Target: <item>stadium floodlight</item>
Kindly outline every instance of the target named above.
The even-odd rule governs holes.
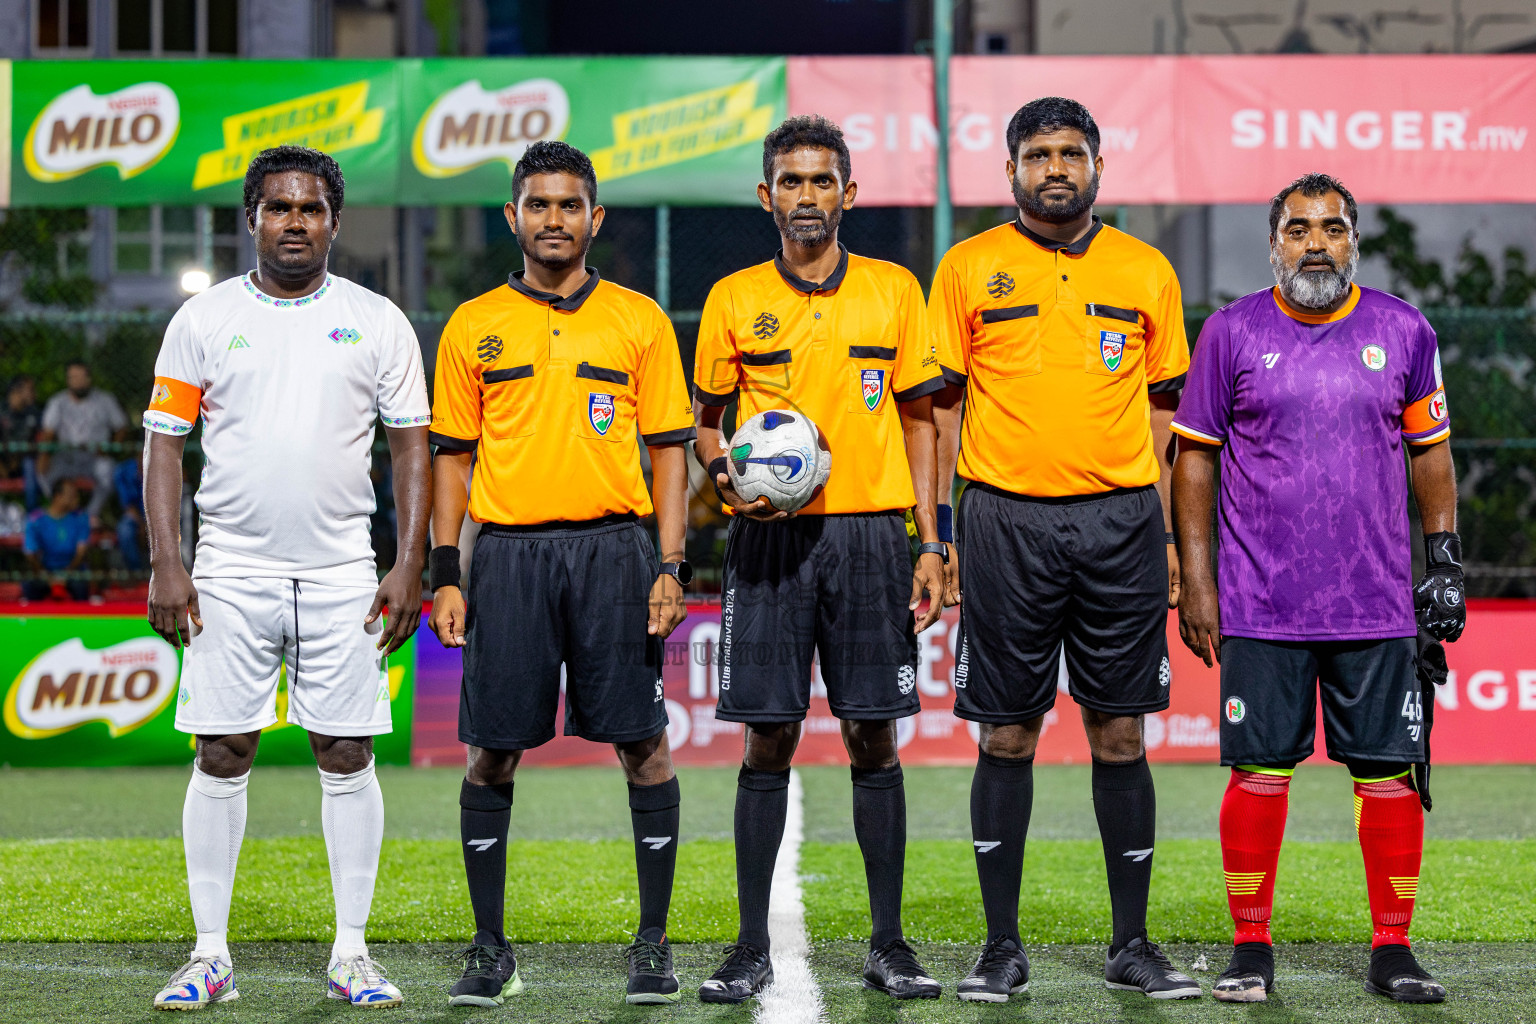
[[[186,294],[193,295],[206,291],[211,286],[211,277],[207,270],[197,268],[191,268],[183,271],[180,280],[180,287]]]

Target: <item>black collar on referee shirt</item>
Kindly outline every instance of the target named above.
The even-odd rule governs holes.
[[[1016,217],[1012,223],[1016,230],[1029,240],[1042,247],[1054,251],[1063,251],[1071,255],[1082,255],[1103,227],[1102,219],[1095,214],[1092,218],[1090,229],[1079,239],[1069,244],[1065,244],[1038,234],[1024,225],[1020,217]]]
[[[554,309],[566,312],[576,312],[599,284],[600,276],[596,268],[589,266],[585,268],[589,276],[588,280],[577,290],[567,297],[562,297],[557,294],[538,290],[527,285],[523,279],[525,271],[517,271],[509,274],[508,285],[514,290],[536,301],[547,303]]]
[[[839,242],[840,259],[832,273],[821,284],[807,281],[793,274],[784,262],[782,248],[774,256],[774,266],[785,282],[798,291],[809,294],[819,291],[831,291],[839,287],[846,275],[849,259],[849,252],[843,244]]]

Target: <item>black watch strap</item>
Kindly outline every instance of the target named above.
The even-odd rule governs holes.
[[[687,587],[693,579],[693,571],[690,564],[685,560],[671,562],[660,563],[659,574],[673,575],[682,587]]]
[[[947,566],[949,560],[948,547],[944,543],[938,542],[928,542],[918,545],[918,551],[919,556],[926,554],[938,554]]]

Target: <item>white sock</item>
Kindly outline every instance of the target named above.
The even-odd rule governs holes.
[[[194,767],[184,804],[183,833],[190,899],[197,936],[193,955],[210,957],[231,963],[228,941],[228,925],[232,888],[247,815],[246,791],[250,773],[228,779],[211,776]]]
[[[366,769],[347,775],[320,772],[323,793],[321,818],[329,859],[336,910],[336,934],[331,956],[331,966],[345,958],[367,954],[365,931],[375,884],[383,832],[384,811],[381,790],[375,777],[374,764],[371,759]]]

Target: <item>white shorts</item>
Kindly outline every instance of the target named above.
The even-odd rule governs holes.
[[[326,736],[387,735],[392,729],[386,661],[376,645],[384,619],[363,625],[376,592],[375,587],[333,586],[282,578],[257,578],[201,578],[194,580],[202,623],[185,652],[175,723],[178,732],[226,736],[263,729],[277,722],[277,699],[280,671],[287,670],[287,722]]]

